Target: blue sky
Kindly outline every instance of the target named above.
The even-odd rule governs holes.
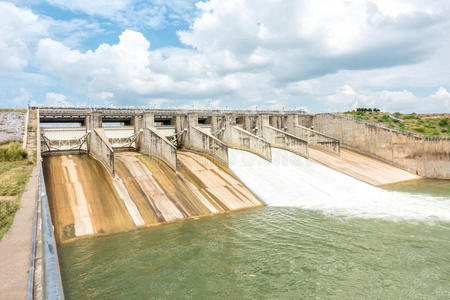
[[[0,107],[25,107],[28,103],[59,106],[80,105],[209,108],[307,109],[313,112],[346,110],[361,106],[376,107],[390,111],[413,112],[450,112],[450,2],[446,0],[337,0],[333,1],[301,0],[275,0],[267,1],[245,0],[210,1],[158,0],[75,0],[17,1],[0,1]]]

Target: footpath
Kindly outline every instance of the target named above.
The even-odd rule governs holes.
[[[28,276],[30,264],[31,246],[33,227],[33,222],[39,178],[39,167],[35,166],[25,191],[21,199],[20,208],[16,213],[12,226],[0,241],[0,297],[2,300],[17,299],[26,299],[27,295],[27,288]]]

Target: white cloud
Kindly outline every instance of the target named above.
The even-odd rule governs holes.
[[[46,93],[45,102],[46,105],[55,107],[68,106],[72,106],[73,104],[69,101],[68,101],[66,96],[62,94],[55,93],[49,92],[50,93]]]
[[[102,22],[90,17],[62,21],[39,17],[29,10],[0,2],[11,13],[4,13],[0,25],[7,24],[14,34],[0,36],[0,54],[8,59],[0,62],[0,69],[21,70],[34,58],[41,71],[53,78],[61,79],[65,87],[88,97],[96,103],[172,106],[181,105],[274,108],[307,106],[314,111],[354,106],[356,101],[362,104],[373,104],[390,109],[438,109],[442,104],[448,111],[448,98],[445,93],[450,86],[450,55],[448,51],[450,40],[446,34],[450,29],[450,2],[443,0],[430,1],[420,0],[377,0],[333,1],[333,5],[324,5],[321,1],[303,0],[268,1],[263,6],[259,0],[199,1],[197,13],[192,10],[192,1],[172,0],[168,1],[154,0],[149,4],[141,0],[117,1],[73,1],[47,0],[58,7],[102,17],[136,30],[126,30],[120,35],[118,44],[102,44],[96,49],[84,51],[86,45],[79,43],[91,35],[103,33]],[[189,29],[178,32],[180,40],[188,47],[151,49],[151,43],[139,30],[140,26],[155,28],[192,19]],[[409,91],[421,87],[433,88],[442,87],[443,90],[427,97],[417,97]],[[426,99],[423,106],[413,104]]]
[[[11,3],[5,2],[0,2],[0,71],[20,71],[28,65],[33,53],[33,44],[41,37],[47,34],[47,24],[37,15],[33,14],[33,12],[27,9],[19,8]]]
[[[383,111],[400,112],[418,112],[437,113],[450,112],[450,94],[445,88],[440,87],[437,92],[431,94],[425,97],[418,97],[409,91],[405,90],[399,91],[390,91],[384,90],[376,92],[357,92],[351,87],[347,85],[338,89],[335,93],[318,99],[326,105],[328,111],[342,111],[355,109],[359,107],[379,108]]]
[[[20,94],[9,101],[8,102],[12,103],[14,107],[18,105],[22,105],[25,103],[30,103],[32,100],[32,96],[30,92],[24,88],[20,88],[19,93],[20,91]]]
[[[95,98],[99,99],[103,101],[113,97],[114,95],[113,93],[109,92],[100,92],[95,95]]]
[[[115,45],[102,44],[94,51],[81,52],[77,50],[72,50],[60,43],[49,39],[44,39],[40,41],[36,56],[40,62],[43,70],[59,76],[69,85],[75,88],[86,85],[91,93],[100,93],[106,90],[116,95],[131,93],[142,96],[151,94],[156,96],[160,94],[177,96],[190,94],[191,96],[212,94],[222,91],[232,90],[237,84],[236,75],[220,77],[216,76],[206,77],[198,77],[176,79],[171,77],[167,73],[179,71],[183,72],[184,62],[177,66],[175,62],[165,61],[161,52],[149,50],[150,44],[141,33],[127,30],[121,34],[119,43]],[[172,66],[172,70],[165,69],[160,66],[167,66],[167,62]],[[159,66],[160,72],[152,70],[153,65]]]

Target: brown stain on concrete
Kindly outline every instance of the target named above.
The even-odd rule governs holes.
[[[43,162],[43,167],[52,218],[55,228],[55,235],[58,242],[62,242],[82,235],[107,234],[131,230],[135,228],[134,224],[127,211],[123,202],[118,196],[112,183],[112,178],[99,162],[85,155],[70,155],[66,156],[54,156],[46,157]]]
[[[86,155],[49,156],[45,158],[43,164],[47,190],[57,241],[64,242],[91,236],[129,231],[141,227],[147,227],[187,219],[262,206],[262,202],[241,183],[227,167],[214,163],[203,155],[184,151],[178,153],[178,171],[174,171],[166,164],[157,158],[132,152],[123,152],[115,154],[115,163],[116,177],[114,182],[118,180],[123,182],[121,192],[116,191],[118,184],[114,185],[113,179],[100,163]],[[123,193],[128,193],[127,198],[135,208],[131,212],[129,201],[126,206]],[[143,223],[136,225],[131,215],[137,216]]]
[[[341,155],[339,156],[325,152],[315,148],[309,147],[309,158],[326,166],[353,177],[373,185],[378,186],[386,185],[401,182],[412,180],[421,179],[422,177],[414,174],[381,161],[366,156],[350,150],[341,148]]]

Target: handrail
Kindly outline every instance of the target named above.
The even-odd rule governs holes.
[[[41,152],[40,131],[40,127],[38,122],[36,138],[37,148],[37,166],[39,170],[38,188],[36,192],[36,205],[33,224],[32,246],[27,291],[27,299],[30,300],[34,298],[34,279],[36,257],[37,229],[37,225],[40,220],[41,223],[42,257],[42,282],[43,298],[47,299],[64,300],[64,296],[60,272],[59,263],[54,235],[54,229],[51,218],[46,191],[42,165]],[[39,200],[41,205],[41,216],[39,220],[38,216]],[[39,121],[39,110],[37,110],[37,118]]]
[[[34,297],[34,278],[35,270],[36,248],[36,242],[38,214],[40,187],[41,183],[40,182],[40,177],[39,179],[38,187],[36,190],[35,210],[33,220],[32,244],[30,259],[30,263],[28,281],[27,296],[27,300],[32,300]],[[39,172],[39,176],[41,175],[42,169],[40,168]]]
[[[40,171],[41,199],[41,208],[42,230],[43,258],[43,279],[44,299],[56,299],[60,300],[64,299],[63,289],[60,272],[59,263],[56,246],[54,235],[54,230],[49,209],[48,201],[42,169],[42,164],[40,163],[41,173]]]

